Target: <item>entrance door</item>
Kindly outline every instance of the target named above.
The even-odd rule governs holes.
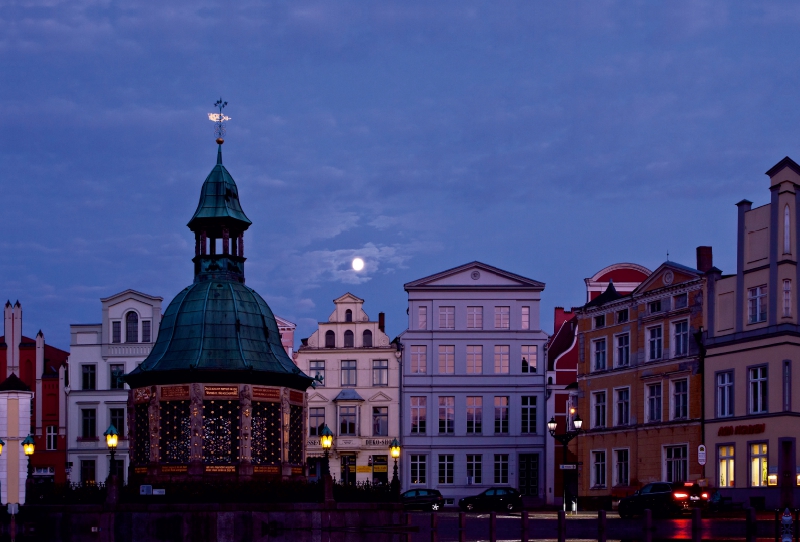
[[[796,475],[794,447],[794,439],[779,439],[780,446],[779,451],[781,455],[779,459],[780,475],[780,504],[781,508],[787,507],[793,509],[793,493],[796,483]]]
[[[389,479],[388,476],[388,456],[384,455],[379,456],[372,456],[373,462],[373,483],[380,483],[387,484]]]
[[[343,455],[341,458],[341,481],[346,484],[355,484],[356,480],[356,457],[352,455]]]
[[[519,457],[519,480],[518,489],[523,496],[539,497],[539,454],[521,454]]]

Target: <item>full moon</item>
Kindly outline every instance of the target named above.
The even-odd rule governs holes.
[[[359,259],[358,257],[353,259],[352,264],[352,268],[356,271],[361,271],[364,267],[364,262],[360,257]]]

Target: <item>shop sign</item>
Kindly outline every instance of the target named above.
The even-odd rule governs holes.
[[[365,439],[364,444],[366,446],[381,446],[388,447],[392,444],[390,439]]]
[[[765,424],[760,424],[743,425],[731,426],[723,426],[718,429],[718,436],[745,435],[760,434],[765,432]]]
[[[262,399],[276,401],[280,401],[280,388],[253,387],[252,394],[254,399]]]
[[[368,473],[372,472],[372,467],[365,465],[358,465],[356,468],[356,472],[359,473]]]
[[[698,463],[703,467],[706,463],[706,447],[702,444],[698,446]]]

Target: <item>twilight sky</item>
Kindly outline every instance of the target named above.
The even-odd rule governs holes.
[[[367,314],[387,313],[387,332],[393,337],[406,327],[404,283],[475,259],[546,283],[541,313],[544,330],[552,332],[552,307],[584,303],[584,279],[612,262],[631,261],[654,269],[667,258],[693,266],[696,245],[713,245],[716,266],[734,271],[736,202],[746,197],[761,206],[769,198],[766,170],[788,154],[799,161],[800,7],[796,2],[727,3],[715,1],[630,2],[318,1],[211,1],[5,0],[0,8],[0,93],[3,115],[0,297],[23,303],[25,335],[43,329],[48,343],[67,349],[70,323],[100,322],[100,298],[131,288],[164,298],[164,307],[192,278],[193,239],[186,225],[196,206],[202,181],[215,163],[213,126],[206,115],[219,95],[229,102],[224,162],[238,184],[244,210],[254,223],[246,235],[247,283],[266,299],[275,313],[298,323],[298,342],[333,311],[332,300],[348,290],[365,299]],[[348,266],[356,254],[367,262],[358,275]]]

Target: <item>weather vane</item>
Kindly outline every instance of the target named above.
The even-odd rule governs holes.
[[[230,118],[222,113],[222,111],[227,105],[227,101],[224,102],[221,98],[213,105],[219,109],[219,113],[208,113],[209,120],[213,121],[215,124],[214,132],[216,136],[216,142],[221,145],[224,141],[224,137],[226,132],[225,125],[226,121],[230,120]]]

